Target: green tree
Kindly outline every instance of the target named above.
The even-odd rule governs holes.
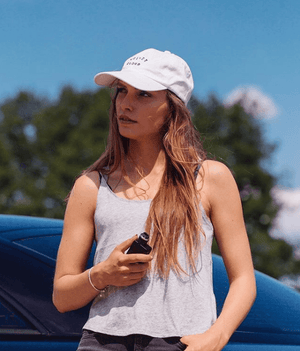
[[[0,209],[2,213],[15,213],[19,214],[28,213],[33,209],[33,204],[30,200],[31,196],[32,181],[36,176],[33,168],[35,149],[35,128],[32,122],[34,114],[46,105],[47,101],[36,97],[29,93],[21,92],[15,98],[8,100],[1,106],[0,127],[0,158],[1,162],[0,179],[1,188],[0,197]]]
[[[271,195],[271,190],[276,184],[276,178],[269,172],[268,167],[272,160],[272,155],[277,145],[267,143],[262,124],[250,115],[246,113],[241,105],[237,104],[228,109],[212,94],[206,102],[200,102],[193,98],[190,105],[194,113],[194,124],[201,134],[204,147],[207,152],[208,158],[218,160],[225,163],[231,170],[236,180],[241,196],[245,220],[251,246],[255,268],[277,278],[288,273],[298,273],[300,269],[300,263],[294,259],[292,247],[282,240],[274,240],[269,234],[273,221],[280,207],[274,201]],[[213,252],[218,252],[215,242]]]
[[[62,218],[64,211],[64,199],[70,190],[75,177],[85,168],[94,162],[104,150],[108,129],[108,112],[110,104],[110,94],[108,90],[102,89],[95,92],[76,92],[70,87],[64,87],[57,102],[49,102],[25,92],[18,94],[16,98],[6,101],[1,107],[2,117],[0,121],[0,151],[1,163],[0,182],[1,186],[0,205],[0,212],[7,213]]]
[[[77,92],[70,87],[65,87],[57,100],[52,102],[27,92],[18,93],[15,97],[6,101],[1,105],[0,116],[0,212],[26,215],[63,218],[64,208],[64,199],[70,190],[76,176],[98,158],[104,150],[108,131],[108,112],[110,104],[110,92],[106,89],[100,89],[94,92]],[[300,272],[300,263],[293,258],[293,248],[283,241],[270,238],[269,232],[279,207],[273,200],[270,192],[276,183],[276,179],[268,170],[275,147],[265,141],[262,125],[250,115],[238,104],[227,110],[215,96],[211,95],[206,102],[200,102],[193,96],[189,106],[193,112],[193,122],[202,135],[202,140],[209,157],[224,162],[232,171],[237,182],[243,204],[244,214],[251,245],[255,267],[259,270],[277,278],[281,276]],[[218,251],[214,243],[214,252]]]

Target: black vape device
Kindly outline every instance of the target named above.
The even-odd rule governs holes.
[[[152,247],[148,245],[149,237],[149,235],[145,232],[144,232],[140,234],[137,240],[135,240],[129,248],[126,253],[128,254],[139,253],[144,254],[148,254],[151,252],[152,248]]]

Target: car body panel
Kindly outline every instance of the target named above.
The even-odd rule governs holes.
[[[230,343],[222,349],[225,351],[297,351],[299,350],[299,346],[295,345],[286,345],[266,344],[258,344],[260,343],[250,344],[239,343],[233,344]]]
[[[23,340],[17,341],[11,340],[13,341],[3,341],[2,342],[0,338],[0,347],[1,351],[39,351],[43,350],[70,351],[76,351],[78,345],[78,341],[67,341],[69,340],[64,341],[54,340],[34,341],[29,341]]]
[[[5,226],[9,225],[9,218],[6,216],[6,221],[1,221],[4,215],[0,215],[0,244],[1,248],[0,263],[0,267],[9,267],[9,275],[6,270],[0,269],[1,294],[10,305],[17,306],[18,310],[22,309],[22,315],[44,335],[52,335],[50,334],[69,336],[81,334],[81,329],[88,316],[88,306],[79,310],[62,314],[57,311],[52,302],[52,291],[56,254],[62,231],[63,221],[57,220],[41,219],[18,216],[14,216],[13,226],[17,229],[12,230],[12,224],[10,224],[10,229],[5,232]],[[33,242],[34,239],[45,238],[45,241],[38,251]],[[22,222],[24,218],[24,227],[22,230]]]
[[[294,290],[288,287],[274,279],[260,272],[256,272],[257,292],[257,296],[254,304],[246,319],[241,325],[233,336],[231,340],[242,341],[247,340],[247,342],[300,345],[300,294]],[[214,256],[214,291],[216,296],[218,313],[219,315],[224,302],[229,288],[229,284],[222,258],[218,256]]]
[[[64,221],[59,220],[21,216],[5,215],[0,215],[0,304],[3,303],[3,310],[8,309],[10,316],[17,323],[18,315],[21,321],[17,327],[13,328],[13,323],[5,328],[5,322],[0,325],[0,350],[76,350],[83,326],[88,316],[89,305],[79,310],[62,314],[57,311],[52,303],[52,289],[56,255],[61,236]],[[223,350],[227,351],[243,350],[248,351],[287,351],[300,350],[300,294],[275,280],[261,273],[256,272],[258,294],[255,303],[246,319],[233,335],[229,343]],[[217,311],[220,313],[229,288],[227,274],[221,257],[213,255],[213,266],[214,288],[217,304]],[[88,264],[92,265],[92,259],[94,247]]]

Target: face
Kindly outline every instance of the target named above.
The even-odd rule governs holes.
[[[150,92],[139,90],[124,82],[120,81],[117,85],[116,112],[119,130],[120,134],[124,137],[135,140],[143,141],[160,138],[160,132],[168,114],[169,109],[166,94],[166,90]]]

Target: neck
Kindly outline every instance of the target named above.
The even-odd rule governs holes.
[[[128,156],[128,161],[133,163],[138,169],[142,171],[144,175],[148,175],[150,173],[154,171],[158,171],[159,172],[164,169],[166,160],[165,152],[161,143],[141,142],[143,143],[133,140],[130,141]]]

